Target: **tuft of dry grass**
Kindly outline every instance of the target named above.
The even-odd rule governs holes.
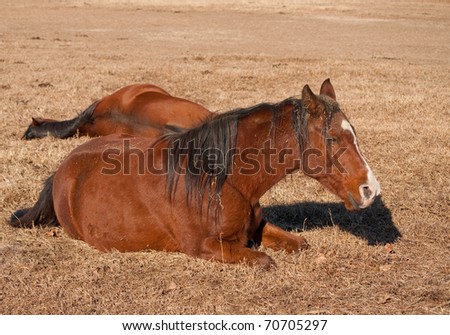
[[[283,1],[244,5],[242,1],[215,2],[193,1],[191,7],[174,0],[150,6],[138,1],[111,5],[102,1],[76,2],[66,5],[29,1],[1,5],[0,45],[0,136],[2,143],[0,166],[1,211],[0,216],[0,314],[450,314],[449,160],[449,116],[450,16],[445,3],[436,2],[357,4],[294,3]],[[361,146],[382,186],[383,198],[362,213],[350,213],[315,181],[298,173],[285,179],[263,197],[264,216],[281,226],[306,237],[312,248],[297,255],[267,250],[278,266],[267,271],[238,265],[225,265],[192,258],[182,254],[156,252],[136,253],[100,253],[81,242],[70,239],[60,228],[13,229],[6,222],[13,210],[33,205],[42,183],[72,149],[89,139],[83,138],[63,140],[48,139],[26,142],[19,139],[33,115],[67,119],[86,107],[95,99],[131,83],[152,83],[220,112],[265,101],[275,102],[299,93],[304,84],[308,84],[317,92],[320,82],[330,76],[341,104],[357,131]]]

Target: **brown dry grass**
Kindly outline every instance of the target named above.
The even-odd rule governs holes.
[[[203,1],[193,1],[194,6],[177,5],[182,1],[173,0],[172,5],[147,6],[138,1],[130,5],[105,5],[105,1],[76,2],[66,5],[25,1],[0,5],[0,135],[1,141],[0,314],[233,314],[237,313],[296,314],[312,313],[361,314],[450,314],[449,161],[450,10],[446,2],[355,4],[317,2],[307,5],[278,0],[258,5],[236,0],[219,6]],[[123,254],[117,253],[103,254],[78,241],[71,240],[58,228],[13,229],[5,223],[11,212],[34,203],[43,181],[72,149],[88,139],[21,141],[20,137],[32,116],[67,118],[86,107],[93,100],[127,84],[149,82],[219,111],[266,101],[276,101],[298,94],[306,82],[316,89],[326,77],[331,77],[340,101],[358,132],[362,147],[382,185],[384,201],[359,214],[347,214],[342,205],[316,182],[298,174],[286,179],[264,197],[265,215],[280,225],[302,232],[312,246],[308,251],[295,255],[266,251],[276,260],[277,268],[267,271],[239,266],[217,264],[177,254],[154,252]]]

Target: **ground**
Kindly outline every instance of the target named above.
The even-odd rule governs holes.
[[[3,1],[0,7],[0,136],[2,144],[0,167],[1,210],[0,217],[0,314],[450,314],[449,164],[450,4],[440,1],[392,2],[337,2],[311,1],[304,5],[299,1],[154,1],[152,6],[143,1],[89,1],[42,2],[38,1]],[[299,95],[303,86],[308,83],[316,93],[325,78],[331,78],[337,98],[355,128],[362,148],[382,186],[382,198],[370,208],[358,213],[348,213],[339,200],[299,172],[285,179],[263,197],[264,215],[277,224],[307,238],[311,248],[295,255],[267,250],[278,266],[269,270],[209,262],[174,253],[150,252],[122,254],[98,252],[82,242],[70,239],[60,228],[14,229],[5,222],[14,210],[33,205],[46,177],[56,169],[69,152],[88,138],[23,141],[21,137],[33,116],[70,119],[96,99],[132,83],[151,83],[219,112]]]

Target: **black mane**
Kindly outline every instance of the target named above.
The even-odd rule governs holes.
[[[240,120],[260,111],[267,110],[272,113],[272,130],[276,129],[281,119],[281,114],[285,106],[293,105],[292,116],[295,131],[301,148],[306,140],[304,128],[306,112],[301,107],[301,101],[292,97],[278,103],[263,103],[247,108],[236,109],[222,114],[214,114],[203,123],[195,128],[169,134],[159,140],[168,140],[168,156],[166,161],[167,181],[169,196],[172,201],[176,190],[179,178],[182,173],[185,177],[186,200],[189,205],[194,200],[201,203],[205,195],[209,196],[208,210],[213,200],[218,208],[220,203],[220,193],[227,178],[232,172],[233,161],[236,143],[238,124]]]

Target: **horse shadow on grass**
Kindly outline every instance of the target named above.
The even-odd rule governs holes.
[[[369,245],[383,245],[387,243],[392,243],[398,240],[402,235],[393,222],[391,212],[385,205],[381,198],[377,198],[371,206],[358,212],[351,212],[347,211],[342,203],[329,203],[305,202],[283,205],[278,205],[268,206],[263,208],[263,217],[274,224],[286,230],[301,230],[305,231],[330,226],[337,226],[341,229],[350,233],[367,241]]]

